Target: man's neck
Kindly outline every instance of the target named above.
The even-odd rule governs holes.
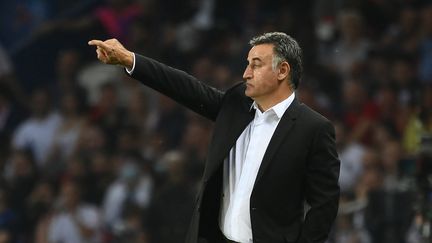
[[[264,112],[283,101],[292,95],[293,91],[290,90],[288,93],[284,93],[280,95],[273,97],[271,98],[273,99],[260,99],[258,98],[254,100],[258,107],[261,112]]]

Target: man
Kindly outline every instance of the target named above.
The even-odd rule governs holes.
[[[241,82],[224,92],[209,87],[187,74],[146,57],[134,54],[126,49],[115,39],[105,41],[93,40],[88,43],[96,46],[98,58],[105,63],[122,65],[133,78],[140,80],[146,85],[170,97],[200,114],[216,122],[204,171],[202,186],[199,191],[186,242],[190,243],[203,242],[279,243],[286,242],[325,242],[337,212],[339,195],[338,177],[340,164],[335,146],[334,129],[329,121],[297,100],[294,91],[298,85],[302,69],[301,50],[296,41],[284,33],[275,32],[261,35],[252,39],[250,43],[252,47],[248,55],[248,64],[243,76],[245,82]],[[305,200],[310,207],[305,217],[304,210]]]

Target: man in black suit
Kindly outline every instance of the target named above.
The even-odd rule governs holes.
[[[281,243],[286,242],[311,243],[325,242],[337,212],[339,196],[338,176],[340,164],[336,150],[333,125],[325,118],[297,100],[294,92],[298,85],[302,70],[301,49],[295,40],[285,33],[273,32],[253,38],[250,42],[252,47],[248,55],[248,63],[243,76],[245,82],[238,83],[224,92],[210,87],[184,72],[167,66],[149,58],[128,51],[115,38],[105,41],[93,40],[88,43],[97,47],[97,56],[103,63],[123,65],[131,76],[146,85],[168,96],[198,113],[215,122],[214,132],[210,145],[201,187],[199,191],[186,242],[191,243],[202,242]],[[305,202],[310,206],[305,215]]]

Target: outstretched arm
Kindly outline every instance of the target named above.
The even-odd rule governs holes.
[[[98,59],[104,63],[115,65],[120,65],[124,67],[128,70],[134,69],[130,75],[144,84],[164,94],[208,119],[215,120],[217,116],[221,106],[224,93],[201,82],[192,76],[184,72],[166,65],[158,62],[150,58],[135,54],[126,49],[122,44],[115,39],[110,39],[106,41],[94,40],[89,41],[89,45],[96,46],[96,51]]]

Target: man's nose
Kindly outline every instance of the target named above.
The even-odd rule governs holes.
[[[248,67],[250,66],[247,66],[243,74],[243,79],[246,80],[251,79],[252,77],[252,73],[250,68]]]

